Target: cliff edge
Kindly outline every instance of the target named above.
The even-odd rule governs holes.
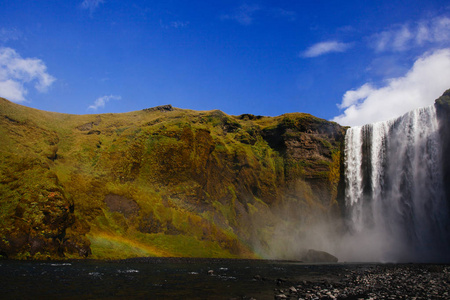
[[[340,151],[345,132],[344,128],[335,123],[320,119],[308,114],[295,113],[272,117],[249,115],[231,116],[219,111],[193,111],[174,108],[170,105],[119,114],[69,115],[42,111],[18,105],[0,98],[0,129],[2,140],[0,147],[0,255],[7,258],[39,259],[65,257],[121,258],[145,256],[228,257],[244,258],[265,257],[294,259],[299,247],[311,248],[286,239],[280,244],[279,233],[295,229],[300,236],[318,216],[339,216],[337,197],[342,164]],[[273,250],[281,247],[290,251]],[[295,236],[291,231],[285,235]]]

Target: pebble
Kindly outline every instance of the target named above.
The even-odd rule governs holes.
[[[450,283],[449,279],[450,271],[450,265],[431,266],[410,264],[387,264],[385,265],[370,265],[362,266],[346,271],[344,275],[340,274],[335,281],[331,282],[327,280],[319,279],[316,281],[304,281],[294,282],[283,279],[277,279],[276,283],[279,289],[275,291],[274,299],[303,299],[307,300],[316,299],[356,299],[367,300],[390,299],[412,299],[416,300],[425,299],[449,299]]]

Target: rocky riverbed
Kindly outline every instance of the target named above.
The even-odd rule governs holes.
[[[352,266],[343,269],[338,273],[327,273],[322,276],[318,275],[315,279],[309,280],[294,281],[287,279],[280,278],[275,282],[278,286],[274,291],[274,298],[277,299],[450,299],[450,267],[447,265],[432,265],[410,264],[399,265],[395,264],[387,264],[385,265],[374,265]],[[264,278],[257,277],[256,280],[264,280]]]

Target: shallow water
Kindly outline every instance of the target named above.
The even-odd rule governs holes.
[[[23,261],[0,261],[0,298],[7,299],[123,299],[228,299],[232,298],[245,299],[252,297],[258,299],[272,299],[277,280],[287,278],[299,280],[312,279],[317,276],[331,280],[339,274],[344,265],[307,265],[291,262],[236,260],[214,259],[202,259],[143,258],[130,260],[112,261],[43,261],[39,262]],[[214,270],[212,275],[207,271]]]
[[[71,261],[0,261],[0,299],[252,299],[272,299],[282,290],[287,290],[291,286],[302,285],[304,293],[317,289],[339,288],[342,292],[347,286],[351,286],[357,291],[364,289],[367,281],[380,275],[381,281],[375,282],[373,287],[350,299],[362,298],[372,289],[378,288],[388,293],[399,292],[399,287],[392,289],[389,284],[393,273],[400,275],[397,285],[405,284],[400,293],[418,296],[418,299],[428,299],[432,292],[440,293],[450,287],[450,274],[448,265],[402,264],[367,264],[347,263],[325,264],[304,264],[296,262],[280,261],[212,259],[172,258],[140,258],[127,260],[111,261],[79,260]],[[431,284],[430,278],[434,278],[435,283]],[[421,290],[415,290],[418,285]]]

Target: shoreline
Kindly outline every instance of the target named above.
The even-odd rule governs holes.
[[[288,261],[251,259],[191,258],[157,258],[151,257],[120,260],[101,260],[29,261],[7,260],[0,261],[0,288],[5,299],[29,299],[30,294],[39,298],[88,298],[94,295],[96,299],[117,299],[125,297],[136,299],[262,299],[356,299],[450,299],[450,264],[397,263],[304,263]]]

